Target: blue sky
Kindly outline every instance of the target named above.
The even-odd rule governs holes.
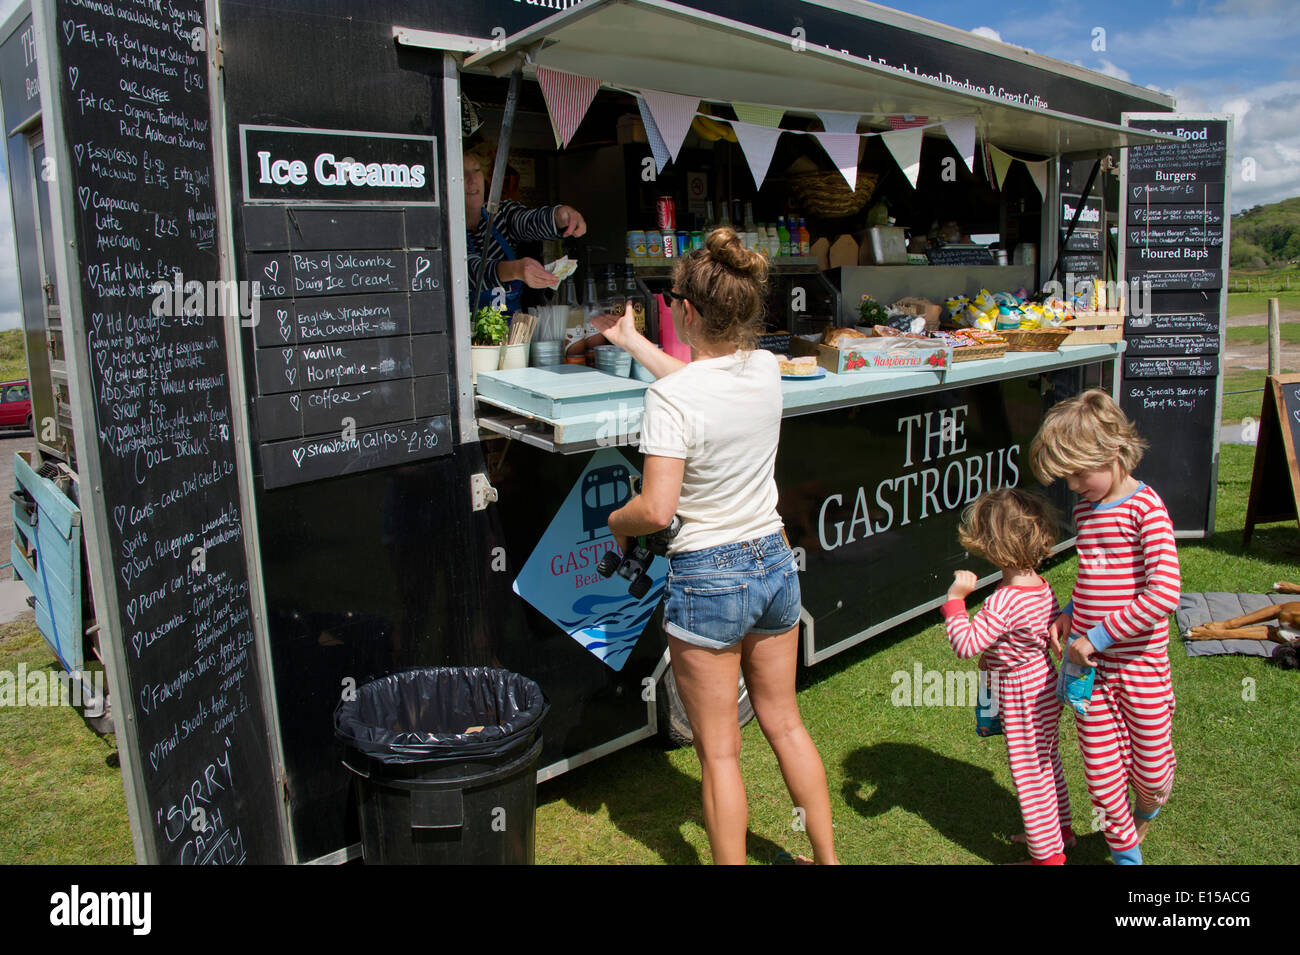
[[[1236,161],[1232,193],[1234,211],[1300,194],[1300,0],[1009,0],[924,0],[885,5],[1109,74],[1135,84],[1163,90],[1176,96],[1179,110],[1191,112],[1230,112],[1236,117],[1233,150]],[[6,173],[0,156],[0,273],[0,329],[19,324],[16,271]],[[1242,179],[1242,159],[1254,159],[1255,180]],[[0,0],[0,22],[17,6],[19,0]],[[1104,30],[1105,50],[1094,49],[1098,28]]]

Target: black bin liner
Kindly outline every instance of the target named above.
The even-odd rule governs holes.
[[[435,668],[427,667],[401,671],[359,686],[355,700],[343,700],[335,710],[334,724],[337,737],[351,748],[380,763],[394,765],[503,756],[531,743],[550,706],[536,682],[505,669],[478,667]],[[464,731],[481,725],[482,729],[469,734]]]
[[[343,701],[334,711],[335,734],[349,749],[343,765],[355,776],[362,847],[367,864],[532,864],[535,850],[536,766],[542,748],[541,725],[549,706],[537,683],[502,668],[415,668],[380,678],[357,688],[356,699]]]

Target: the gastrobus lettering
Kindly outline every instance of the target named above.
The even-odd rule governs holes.
[[[550,561],[550,573],[558,580],[572,575],[575,589],[599,582],[602,578],[596,573],[595,569],[606,551],[617,549],[613,538],[606,538],[567,551],[554,553]]]
[[[953,408],[898,417],[897,430],[904,438],[903,474],[880,481],[873,491],[862,485],[850,492],[831,494],[822,501],[818,518],[819,543],[826,552],[892,528],[896,524],[902,526],[962,507],[986,491],[1019,484],[1019,444],[969,455],[964,423],[969,405],[960,405]]]
[[[346,158],[337,158],[332,152],[322,152],[316,156],[311,166],[311,174],[319,185],[330,186],[380,187],[387,188],[423,188],[426,183],[426,166],[422,164],[359,162]],[[303,185],[308,182],[308,167],[305,161],[298,159],[273,158],[270,150],[257,151],[260,184]]]

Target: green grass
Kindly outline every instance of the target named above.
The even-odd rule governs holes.
[[[1024,850],[1008,840],[1021,827],[1003,742],[976,738],[968,708],[898,708],[890,705],[891,675],[920,663],[925,669],[958,670],[967,667],[952,654],[933,613],[800,673],[800,707],[827,767],[839,855],[845,862],[1006,863],[1024,859]],[[1175,741],[1179,763],[1172,802],[1152,829],[1143,851],[1151,863],[1299,863],[1300,847],[1290,833],[1290,798],[1300,782],[1294,759],[1294,713],[1300,701],[1300,674],[1275,670],[1258,657],[1186,658],[1176,640],[1170,657],[1176,694]],[[549,863],[688,863],[710,859],[701,813],[698,762],[691,749],[668,750],[647,742],[543,784],[539,793],[537,860]],[[1253,449],[1233,446],[1222,449],[1217,535],[1206,541],[1180,544],[1184,590],[1264,590],[1278,579],[1294,578],[1300,550],[1295,523],[1257,529],[1251,552],[1242,552],[1240,541]],[[791,830],[791,806],[775,762],[755,723],[743,731],[742,765],[750,803],[749,854],[753,862],[770,862],[779,851],[809,852],[806,836]],[[1090,809],[1069,716],[1062,720],[1062,749],[1081,845],[1070,853],[1071,863],[1102,863],[1109,857],[1100,835],[1090,831]],[[1045,573],[1059,594],[1068,593],[1077,563],[1071,555]],[[1255,701],[1242,700],[1243,679],[1254,680]]]
[[[114,737],[98,737],[71,706],[16,707],[0,707],[0,864],[129,864],[134,858]],[[44,676],[61,668],[30,619],[0,626],[0,669],[17,673],[19,663]]]
[[[1300,278],[1292,282],[1293,290],[1274,292],[1229,292],[1227,303],[1227,317],[1232,318],[1250,315],[1267,316],[1268,299],[1276,297],[1280,300],[1280,308],[1283,312],[1300,310]]]
[[[22,329],[0,330],[0,381],[4,381],[27,378],[29,373],[24,345],[24,333]]]
[[[1267,325],[1253,325],[1230,327],[1226,329],[1226,337],[1228,345],[1266,345],[1268,340],[1268,330]],[[1280,324],[1279,330],[1282,343],[1287,344],[1295,344],[1300,343],[1300,321],[1285,321]]]
[[[839,853],[845,862],[1006,863],[1024,859],[1024,849],[1008,841],[1020,824],[1003,741],[975,737],[968,707],[895,708],[889,700],[895,671],[967,669],[950,651],[936,614],[929,614],[810,669],[799,669],[800,708],[827,767]],[[1300,785],[1294,750],[1294,716],[1300,706],[1300,673],[1278,671],[1255,657],[1187,658],[1175,639],[1170,660],[1178,701],[1174,736],[1179,762],[1172,801],[1152,828],[1143,852],[1152,864],[1300,863],[1300,842],[1293,837],[1291,800]],[[0,709],[0,862],[130,862],[132,850],[113,742],[96,737],[70,708]],[[536,858],[543,863],[697,863],[711,859],[700,807],[699,763],[692,749],[668,749],[650,740],[568,773],[539,787]],[[1217,533],[1208,540],[1180,542],[1184,591],[1264,591],[1277,579],[1296,579],[1300,538],[1294,522],[1260,527],[1248,553],[1240,543],[1254,449],[1225,445],[1220,458]],[[807,837],[791,829],[791,806],[772,753],[753,722],[743,732],[742,764],[750,801],[749,852],[752,862],[771,862],[779,852],[808,853]],[[1071,722],[1062,719],[1062,748],[1080,845],[1070,853],[1071,864],[1101,864],[1109,858],[1100,835],[1090,831],[1090,810]],[[0,628],[0,670],[53,665],[53,658],[29,623]],[[1077,564],[1072,555],[1059,560],[1044,573],[1060,595],[1068,594]],[[1243,681],[1253,681],[1254,701],[1243,700]]]

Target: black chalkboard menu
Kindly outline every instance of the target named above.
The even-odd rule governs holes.
[[[1061,261],[1061,272],[1076,280],[1098,278],[1104,276],[1104,249],[1101,200],[1092,196],[1085,200],[1078,194],[1061,193],[1061,227],[1064,244],[1064,251]],[[1078,222],[1067,240],[1064,236],[1075,217],[1078,211]]]
[[[195,864],[274,863],[284,859],[276,780],[254,633],[227,365],[226,325],[231,297],[220,294],[206,12],[202,0],[115,4],[62,1],[38,10],[55,101],[44,123],[57,164],[72,300],[65,308],[65,332],[85,366],[75,369],[83,418],[94,426],[77,430],[81,465],[96,485],[82,490],[82,507],[94,507],[100,539],[93,549],[117,605],[117,620],[99,610],[103,633],[111,640],[125,697],[113,700],[117,727],[135,739],[127,748],[137,831],[150,862]],[[177,288],[194,294],[189,307],[175,308]]]
[[[1243,546],[1249,545],[1256,524],[1296,519],[1300,512],[1300,466],[1297,462],[1297,451],[1300,447],[1300,375],[1268,376],[1264,391],[1254,463],[1243,533]]]
[[[245,126],[240,128],[245,196],[243,219],[246,280],[259,283],[261,308],[253,326],[252,407],[264,486],[275,488],[433,457],[452,452],[445,275],[436,191],[435,142],[432,137]]]
[[[1121,403],[1151,446],[1136,474],[1160,491],[1169,508],[1176,531],[1195,534],[1213,531],[1224,275],[1226,264],[1226,203],[1229,190],[1227,147],[1230,133],[1227,120],[1218,116],[1126,116],[1128,125],[1178,136],[1180,141],[1131,147],[1125,151],[1122,244],[1128,311],[1125,322],[1126,351],[1122,367]]]

